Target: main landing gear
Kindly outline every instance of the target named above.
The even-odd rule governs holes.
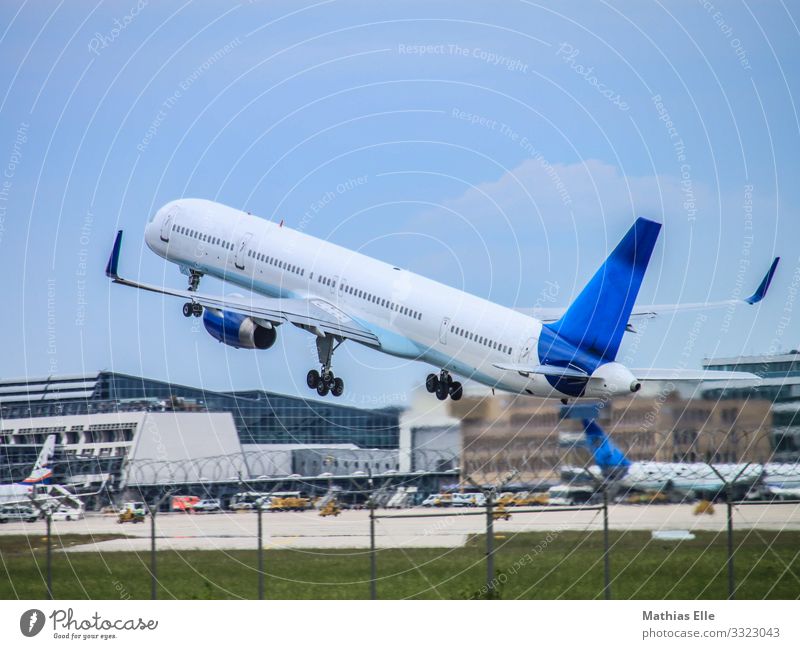
[[[185,317],[200,317],[203,312],[203,308],[201,304],[191,301],[184,303],[182,312]],[[192,292],[196,292],[198,288],[202,273],[194,270],[190,270],[188,291]]]
[[[426,388],[429,393],[435,393],[438,400],[445,400],[448,396],[455,401],[461,400],[463,393],[463,387],[461,383],[454,380],[447,370],[442,370],[438,376],[435,374],[429,374],[426,379]]]
[[[331,369],[331,365],[333,353],[341,342],[336,340],[332,335],[326,333],[325,337],[317,337],[317,348],[319,360],[321,367],[320,371],[313,369],[308,372],[307,377],[307,384],[310,389],[317,391],[318,395],[324,397],[330,392],[333,396],[338,397],[342,395],[344,391],[344,383],[341,378],[335,377]]]
[[[203,308],[201,304],[194,302],[186,302],[183,306],[182,310],[184,317],[200,317],[203,312]]]

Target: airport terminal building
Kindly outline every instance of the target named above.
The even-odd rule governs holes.
[[[106,481],[113,489],[155,484],[217,482],[288,476],[300,465],[323,474],[346,450],[348,469],[381,472],[397,469],[401,410],[394,408],[367,410],[262,391],[225,392],[206,390],[104,370],[94,374],[0,381],[0,483],[24,479],[47,435],[56,434],[57,452],[54,464],[55,481],[87,487]],[[313,448],[322,459],[318,465],[306,453]]]
[[[703,367],[710,370],[746,371],[757,375],[762,378],[757,381],[741,383],[725,387],[711,387],[703,392],[703,397],[710,400],[763,399],[771,402],[772,424],[772,440],[776,461],[794,462],[800,459],[800,350],[792,350],[782,354],[713,358],[704,360]]]

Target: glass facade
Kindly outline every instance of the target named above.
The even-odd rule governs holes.
[[[336,444],[351,443],[364,448],[395,449],[399,444],[399,410],[392,408],[367,410],[259,391],[217,392],[113,372],[103,372],[90,377],[21,382],[0,382],[0,392],[3,396],[0,415],[3,419],[136,410],[194,410],[232,413],[242,444]]]

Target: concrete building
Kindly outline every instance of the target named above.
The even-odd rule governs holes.
[[[711,400],[765,399],[772,403],[773,427],[771,432],[775,461],[794,462],[800,460],[800,350],[792,350],[786,353],[766,355],[711,358],[703,360],[703,366],[708,369],[719,369],[751,372],[759,376],[761,380],[748,383],[739,382],[728,387],[710,387],[703,391],[703,398]]]
[[[639,396],[614,400],[598,411],[598,420],[631,460],[736,462],[741,461],[767,462],[773,456],[770,435],[772,427],[771,403],[765,400],[728,400],[721,402],[682,399],[675,393],[665,393],[652,397]],[[575,450],[582,437],[581,416],[591,416],[595,408],[593,404],[562,405],[559,401],[505,395],[493,397],[464,398],[459,402],[450,402],[451,413],[461,419],[462,441],[462,471],[477,480],[492,482],[514,470],[520,471],[520,481],[557,479],[560,465],[576,463]]]

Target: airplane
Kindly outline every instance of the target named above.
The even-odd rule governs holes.
[[[123,232],[118,231],[105,273],[115,283],[184,299],[183,316],[202,317],[207,332],[219,342],[238,348],[266,350],[276,344],[278,327],[288,322],[315,335],[320,370],[310,369],[305,383],[320,396],[343,394],[345,381],[332,372],[334,350],[348,340],[396,357],[424,361],[440,370],[427,376],[425,387],[440,400],[462,398],[463,387],[454,374],[509,393],[563,399],[608,397],[638,392],[644,381],[756,379],[755,375],[743,372],[645,369],[630,369],[615,360],[624,332],[632,331],[631,318],[650,318],[662,312],[758,303],[764,298],[780,258],[774,260],[755,293],[746,298],[699,304],[634,307],[634,302],[662,225],[639,217],[579,295],[568,308],[525,313],[489,301],[321,239],[215,202],[201,199],[181,199],[170,202],[155,212],[145,227],[145,243],[155,254],[176,265],[189,279],[188,289],[180,290],[123,278],[118,271]],[[204,294],[197,289],[205,274],[250,291],[250,297]]]
[[[764,471],[762,465],[742,463],[713,464],[717,472],[706,463],[676,463],[645,461],[631,462],[592,418],[583,420],[585,445],[591,454],[595,466],[587,468],[565,467],[562,474],[575,478],[587,471],[596,479],[603,479],[622,490],[653,491],[674,491],[685,495],[712,496],[724,491],[726,482],[730,482],[742,493],[761,480]]]
[[[54,453],[56,440],[55,435],[48,435],[29,476],[20,482],[0,485],[0,504],[6,504],[10,502],[30,502],[31,497],[46,494],[48,490],[48,486],[52,478],[52,470],[48,467]]]
[[[56,435],[48,435],[31,472],[29,476],[18,483],[0,485],[0,505],[23,504],[36,506],[41,512],[47,509],[53,510],[62,505],[78,508],[83,508],[83,502],[78,494],[73,493],[62,485],[52,483],[53,470],[49,467],[55,451]]]

